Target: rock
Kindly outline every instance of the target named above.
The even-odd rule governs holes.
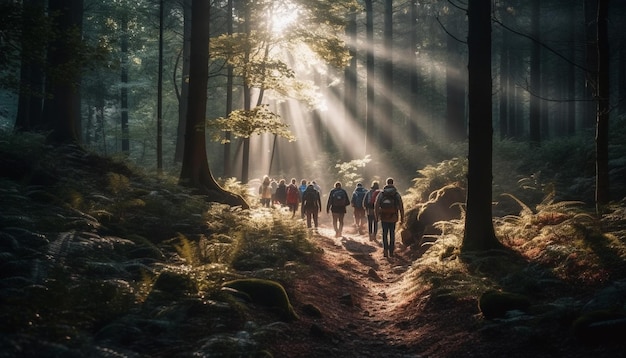
[[[527,311],[530,305],[530,300],[523,295],[507,292],[492,291],[484,292],[479,299],[479,308],[485,318],[490,319],[506,317],[508,311],[518,310],[523,312]]]
[[[430,193],[428,201],[418,206],[407,211],[406,217],[407,221],[400,233],[401,240],[404,246],[408,247],[415,244],[422,244],[424,235],[435,235],[442,234],[440,230],[433,226],[436,222],[443,221],[447,221],[461,218],[461,210],[459,206],[465,202],[466,198],[466,193],[465,189],[456,184],[450,184]]]
[[[283,286],[279,283],[274,281],[261,279],[249,278],[251,279],[240,279],[227,282],[223,284],[223,287],[228,287],[247,294],[253,303],[269,307],[278,308],[282,319],[286,321],[290,321],[299,319],[291,304],[288,296]]]

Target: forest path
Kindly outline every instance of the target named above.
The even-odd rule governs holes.
[[[420,298],[423,289],[409,283],[403,276],[412,265],[414,252],[405,249],[396,241],[395,257],[384,257],[380,235],[372,242],[366,232],[360,235],[352,223],[352,219],[347,214],[342,237],[336,237],[328,216],[321,214],[319,228],[315,230],[310,229],[310,237],[324,252],[310,263],[311,269],[307,274],[297,278],[293,286],[288,289],[293,305],[301,319],[293,324],[294,328],[286,339],[273,348],[277,357],[419,357],[432,352],[430,345],[438,346],[438,339],[427,333],[432,330],[427,319],[419,319],[425,300]],[[321,312],[321,317],[308,316],[304,308],[308,305],[316,306]],[[420,354],[415,353],[419,345]]]

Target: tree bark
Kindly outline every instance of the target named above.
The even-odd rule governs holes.
[[[192,16],[189,88],[189,98],[185,139],[185,148],[180,178],[180,184],[197,189],[201,193],[207,195],[212,200],[234,206],[241,206],[245,208],[250,207],[241,196],[226,191],[220,187],[213,177],[208,164],[206,153],[206,145],[205,124],[207,97],[208,65],[209,21],[209,2],[205,0],[192,0]]]
[[[366,43],[370,45],[366,47],[366,75],[367,79],[366,100],[366,152],[371,152],[377,143],[376,138],[375,105],[375,56],[373,48],[374,41],[373,30],[373,5],[372,0],[365,0],[366,22]]]
[[[530,134],[529,134],[531,146],[539,146],[541,143],[541,133],[540,129],[541,117],[540,99],[541,91],[541,75],[540,70],[541,58],[541,51],[539,43],[540,29],[539,21],[540,11],[540,4],[539,0],[533,0],[531,13],[531,30],[532,36],[536,41],[532,42],[530,62],[530,84],[531,90],[530,105],[529,122]]]
[[[609,203],[610,198],[609,183],[609,171],[608,166],[609,152],[608,148],[609,136],[609,113],[610,109],[609,96],[609,71],[610,61],[609,54],[608,21],[608,0],[598,0],[597,25],[597,44],[598,62],[597,85],[597,108],[596,141],[596,208],[598,215],[602,214],[604,206]]]
[[[80,71],[75,62],[76,50],[72,45],[72,38],[79,37],[82,30],[83,0],[49,0],[48,5],[48,14],[56,14],[54,22],[61,36],[57,36],[49,47],[47,54],[49,68],[59,71],[52,75],[48,74],[46,86],[49,97],[44,101],[43,112],[43,117],[46,122],[45,128],[52,130],[48,140],[52,143],[58,144],[79,143],[80,113],[78,86],[80,79]]]
[[[493,134],[492,120],[491,37],[491,2],[483,0],[469,0],[468,7],[468,43],[469,57],[468,61],[469,89],[469,134],[467,202],[464,237],[462,247],[462,251],[487,250],[501,246],[495,235],[492,220],[492,138]]]

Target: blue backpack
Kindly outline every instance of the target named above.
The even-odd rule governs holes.
[[[367,192],[368,191],[364,188],[360,187],[355,190],[353,197],[352,205],[356,208],[363,208],[363,201],[364,197]]]

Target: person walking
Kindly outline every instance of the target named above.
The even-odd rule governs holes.
[[[260,202],[263,207],[270,207],[272,196],[271,187],[271,183],[270,178],[266,175],[263,179],[262,183],[259,187],[259,190]]]
[[[343,229],[344,221],[344,217],[346,213],[346,207],[351,204],[347,192],[342,188],[342,184],[340,182],[336,182],[333,189],[330,191],[327,203],[326,210],[327,213],[332,212],[333,227],[335,231],[335,237],[341,237]]]
[[[302,179],[299,187],[298,187],[300,198],[300,202],[302,202],[304,192],[307,188],[307,181],[306,179]],[[302,210],[301,215],[301,219],[304,219],[304,213]]]
[[[318,221],[319,213],[322,210],[320,193],[318,192],[312,184],[309,184],[303,194],[302,198],[301,209],[304,215],[306,216],[307,228],[311,228],[312,224],[311,222],[312,220],[316,230],[318,227]]]
[[[352,194],[351,205],[354,211],[354,221],[355,227],[360,236],[361,234],[362,236],[365,223],[365,219],[366,215],[364,206],[363,205],[363,200],[368,191],[363,186],[361,183],[357,183],[355,190]]]
[[[300,201],[300,194],[298,188],[296,184],[296,179],[292,177],[291,182],[286,189],[286,202],[290,212],[292,212],[292,218],[294,218]]]
[[[378,230],[378,221],[376,218],[375,209],[374,211],[376,199],[380,192],[379,187],[379,181],[373,181],[371,185],[371,189],[367,193],[363,199],[363,207],[367,210],[368,229],[369,237],[371,241],[375,241]]]
[[[286,206],[286,197],[287,195],[286,190],[287,186],[285,180],[286,179],[280,179],[278,186],[276,190],[275,197],[276,201],[282,206]]]
[[[399,220],[401,225],[404,221],[404,208],[401,196],[394,185],[393,177],[386,180],[386,185],[376,199],[375,206],[375,217],[381,221],[382,233],[383,251],[384,257],[394,257],[395,239],[395,232],[396,224]]]

